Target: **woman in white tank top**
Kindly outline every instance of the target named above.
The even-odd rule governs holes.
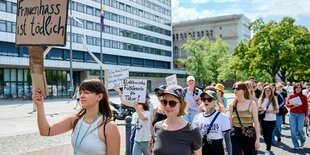
[[[40,90],[36,89],[33,93],[33,100],[37,107],[38,126],[39,126],[40,135],[45,136],[51,136],[60,134],[64,133],[73,129],[72,138],[71,140],[75,155],[120,155],[120,134],[118,130],[117,126],[115,122],[111,120],[112,114],[108,101],[108,96],[105,88],[103,84],[100,80],[92,79],[94,80],[84,80],[81,84],[79,88],[80,92],[80,101],[82,109],[76,114],[72,114],[67,116],[59,121],[51,125],[47,121],[45,115],[43,103],[44,99]]]

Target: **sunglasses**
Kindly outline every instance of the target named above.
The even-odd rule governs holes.
[[[215,99],[211,98],[203,98],[205,97],[201,98],[201,101],[206,102],[206,101],[211,102]]]
[[[171,101],[169,101],[165,99],[161,100],[160,99],[161,105],[163,105],[165,108],[169,103],[169,107],[174,108],[178,102],[176,101],[169,100]]]
[[[238,91],[242,89],[241,88],[237,88],[235,87],[231,89]]]

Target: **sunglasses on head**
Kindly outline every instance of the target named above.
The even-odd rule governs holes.
[[[163,100],[160,100],[162,106],[163,105],[165,108],[169,103],[169,106],[173,108],[174,107],[175,107],[178,102],[176,101],[171,100],[169,101],[165,99],[161,99]]]
[[[163,96],[163,92],[165,91],[159,90],[156,92],[155,91],[155,95],[158,96],[156,97]]]
[[[206,101],[211,102],[215,99],[208,97],[207,98],[203,97],[202,99],[201,97],[201,101],[206,102]]]
[[[240,88],[234,87],[233,90],[237,90],[238,91],[242,89]]]

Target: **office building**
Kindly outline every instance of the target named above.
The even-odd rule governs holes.
[[[188,37],[192,37],[193,39],[198,40],[204,37],[214,41],[217,37],[221,37],[228,45],[229,49],[228,50],[230,55],[234,49],[240,42],[246,43],[250,40],[251,36],[251,32],[248,28],[250,21],[247,17],[242,14],[238,15],[234,14],[235,15],[231,15],[212,17],[194,20],[184,21],[173,23],[173,44],[174,66],[175,68],[184,69],[185,65],[181,66],[178,63],[177,59],[181,58],[182,59],[186,59],[186,51],[181,50],[182,45],[184,44]]]
[[[105,66],[103,69],[109,69],[122,66],[129,66],[130,74],[130,78],[141,79],[148,79],[148,89],[152,90],[161,84],[165,84],[165,77],[172,74],[176,74],[180,77],[184,76],[185,72],[178,70],[173,70],[172,61],[172,49],[171,0],[103,0],[105,20],[105,23],[102,41],[100,37],[100,4],[101,0],[72,0],[72,15],[82,21],[85,30],[87,46],[95,55],[96,57],[100,58],[100,45],[101,41],[103,45],[103,59],[101,60]],[[0,98],[17,98],[30,97],[31,93],[31,78],[29,74],[29,70],[28,51],[27,47],[15,47],[15,43],[17,0],[2,0],[0,3]],[[72,24],[73,75],[74,87],[79,84],[82,80],[92,78],[99,78],[100,72],[100,66],[93,59],[83,47],[82,40],[82,26],[78,21],[68,20],[67,35],[67,42],[65,47],[53,47],[46,57],[44,61],[49,92],[48,96],[52,97],[65,96],[69,95],[70,79],[70,37],[69,24]]]

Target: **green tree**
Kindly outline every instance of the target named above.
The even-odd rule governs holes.
[[[295,19],[288,17],[284,17],[279,23],[272,21],[265,23],[261,18],[251,23],[249,27],[255,34],[248,44],[240,43],[235,49],[233,55],[234,56],[232,64],[233,69],[239,71],[244,70],[251,73],[261,74],[268,79],[264,72],[269,74],[274,82],[277,74],[284,82],[287,77],[292,77],[298,70],[300,74],[301,73],[309,68],[306,67],[309,66],[309,56],[309,45],[310,41],[309,32],[305,27],[294,25]]]
[[[220,38],[216,38],[216,39],[215,43],[205,38],[203,38],[197,41],[190,38],[186,41],[186,43],[181,47],[187,52],[186,69],[187,74],[195,76],[196,80],[200,83],[213,82],[219,82],[218,78],[220,69],[223,65],[228,60],[227,53],[228,49],[228,45]]]

